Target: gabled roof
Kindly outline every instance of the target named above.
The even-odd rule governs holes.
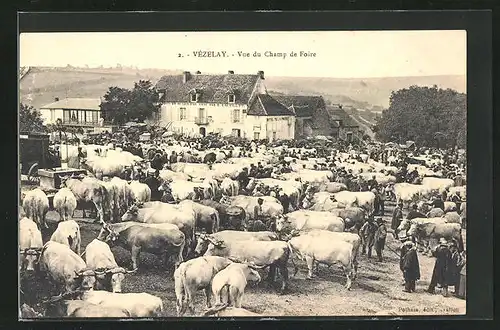
[[[236,104],[248,104],[250,98],[259,78],[258,74],[223,74],[219,75],[195,74],[190,73],[185,84],[183,81],[183,74],[179,75],[167,75],[160,78],[156,85],[156,89],[162,93],[161,102],[190,102],[190,93],[195,89],[201,92],[197,102],[208,103],[228,103],[228,95],[234,93]]]
[[[341,120],[342,122],[342,126],[345,127],[359,127],[359,126],[343,109],[338,106],[327,106],[327,111],[332,121],[333,120]]]
[[[295,116],[294,112],[287,108],[282,104],[274,99],[274,98],[267,94],[257,94],[253,99],[248,110],[247,115],[262,116]]]
[[[296,113],[297,117],[312,117],[316,110],[322,108],[326,108],[325,102],[322,96],[310,96],[288,95],[281,95],[277,96],[273,96],[277,101],[281,103],[287,107],[292,109]]]
[[[68,109],[89,110],[100,110],[100,106],[101,102],[100,98],[66,98],[43,106],[39,109]]]

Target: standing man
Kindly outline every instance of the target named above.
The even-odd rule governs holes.
[[[385,214],[385,205],[386,193],[385,188],[386,187],[380,186],[378,191],[379,201],[379,206],[380,210],[379,214],[380,216],[384,216]]]
[[[453,282],[452,278],[451,267],[452,260],[451,259],[451,252],[447,244],[448,244],[446,239],[442,237],[439,241],[439,245],[435,248],[437,249],[432,254],[436,256],[436,259],[432,275],[431,282],[427,291],[429,293],[434,294],[436,285],[440,285],[443,290],[443,296],[446,297],[448,296],[448,285]]]
[[[369,259],[370,258],[371,258],[372,253],[372,249],[375,242],[375,234],[377,230],[377,226],[373,221],[373,217],[369,217],[368,219],[359,230],[359,234],[361,238],[362,242],[362,254],[368,253],[367,254]]]
[[[147,176],[144,181],[144,182],[151,190],[151,201],[160,201],[162,193],[158,190],[160,186],[160,182],[158,178],[156,176],[156,170],[150,167],[147,171]]]
[[[465,261],[461,254],[458,250],[458,244],[454,238],[450,244],[451,258],[451,274],[452,280],[449,284],[454,286],[454,290],[453,295],[457,296],[459,292],[460,280],[460,272],[465,263]]]
[[[379,218],[376,219],[377,226],[377,230],[376,230],[374,239],[375,241],[375,250],[377,254],[378,260],[380,262],[382,262],[382,251],[384,250],[387,233],[387,229],[383,220],[380,216]]]
[[[404,243],[401,248],[400,269],[403,273],[405,284],[405,288],[403,291],[408,293],[415,292],[416,280],[420,279],[420,274],[419,263],[417,254],[415,246],[411,240],[406,235],[400,240]]]
[[[391,228],[393,231],[393,235],[396,240],[398,237],[398,232],[399,234],[398,228],[403,218],[403,214],[402,210],[403,204],[401,200],[394,209],[391,224]]]

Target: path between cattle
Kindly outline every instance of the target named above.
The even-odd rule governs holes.
[[[399,269],[398,242],[389,234],[387,240],[387,249],[384,254],[384,262],[378,262],[365,256],[360,257],[358,278],[353,284],[351,291],[344,290],[345,279],[340,268],[333,266],[329,269],[321,265],[317,279],[306,280],[306,264],[299,260],[299,271],[295,277],[290,279],[288,294],[280,295],[266,282],[247,288],[243,301],[243,307],[266,316],[340,316],[363,315],[367,316],[392,315],[406,315],[465,314],[466,301],[453,297],[446,298],[439,294],[432,295],[425,292],[429,283],[435,259],[419,254],[421,280],[417,282],[417,292],[412,294],[402,292],[402,275]],[[164,302],[165,316],[175,316],[175,295],[172,269],[167,271],[163,260],[153,255],[142,252],[140,259],[140,268],[137,274],[127,276],[124,282],[124,292],[146,292],[160,297]],[[82,242],[82,249],[99,234],[100,225],[76,217],[81,226]],[[112,249],[119,264],[129,266],[131,254],[120,247]],[[204,308],[204,293],[200,291],[196,296],[195,309],[200,314]],[[384,218],[389,229],[392,206],[388,206]],[[53,212],[49,212],[49,219],[54,221],[59,217]],[[293,275],[293,266],[289,262],[289,272]]]

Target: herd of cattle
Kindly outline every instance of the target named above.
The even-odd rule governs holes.
[[[170,187],[175,203],[151,201],[151,187],[134,179],[135,172],[150,166],[149,162],[128,152],[109,146],[88,145],[84,147],[88,177],[62,177],[60,187],[51,204],[45,192],[38,188],[22,193],[22,209],[19,222],[20,274],[45,274],[60,294],[43,302],[45,312],[42,316],[24,303],[20,309],[23,317],[155,317],[164,315],[162,299],[147,293],[122,293],[121,282],[140,268],[140,252],[147,252],[160,256],[175,269],[174,274],[177,313],[180,317],[189,311],[195,316],[194,297],[197,291],[205,290],[208,310],[202,315],[235,316],[254,316],[258,315],[242,308],[242,299],[247,283],[262,281],[258,269],[269,268],[268,280],[278,284],[279,293],[287,290],[289,260],[297,268],[294,261],[296,255],[307,262],[308,278],[314,277],[318,264],[340,265],[346,277],[345,288],[349,290],[357,275],[358,257],[362,239],[356,231],[374,214],[376,195],[373,191],[350,191],[326,164],[332,163],[356,176],[374,177],[387,196],[405,204],[414,203],[429,217],[402,221],[399,229],[413,236],[425,247],[441,237],[462,239],[461,233],[466,203],[462,202],[458,211],[454,202],[445,201],[445,210],[430,209],[428,201],[433,196],[447,190],[449,196],[458,195],[465,201],[466,186],[456,187],[454,180],[442,177],[428,165],[412,165],[422,178],[419,184],[396,182],[395,173],[400,169],[389,162],[379,163],[360,151],[340,152],[333,150],[329,157],[318,157],[315,149],[258,146],[246,153],[238,147],[232,147],[230,155],[224,150],[197,150],[185,143],[155,146],[168,156],[175,152],[181,161],[187,155],[203,159],[208,154],[214,154],[213,163],[181,162],[170,164],[158,172],[161,180]],[[82,250],[79,224],[72,218],[77,208],[81,209],[85,218],[88,210],[94,211],[101,228],[97,237]],[[248,222],[255,220],[259,199],[263,200],[261,207],[262,217],[273,220],[274,226],[270,230],[249,231]],[[42,232],[48,228],[45,218],[49,208],[56,210],[61,219],[47,243],[42,241]],[[250,177],[244,187],[239,179],[242,173],[258,163],[271,172],[270,177],[261,178]],[[132,266],[128,269],[118,265],[111,249],[114,245],[130,250]],[[78,153],[76,147],[68,145],[68,153],[61,156],[71,164]],[[291,171],[277,171],[284,161],[289,164]],[[415,155],[426,161],[436,162],[425,155]],[[284,204],[282,196],[288,196]]]

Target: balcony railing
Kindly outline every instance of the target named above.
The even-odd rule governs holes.
[[[97,121],[93,122],[89,122],[83,121],[84,122],[79,121],[69,120],[65,120],[61,123],[64,125],[69,126],[74,126],[91,127],[98,126],[98,122]]]
[[[202,125],[207,125],[209,122],[208,118],[206,117],[195,117],[195,124]]]

